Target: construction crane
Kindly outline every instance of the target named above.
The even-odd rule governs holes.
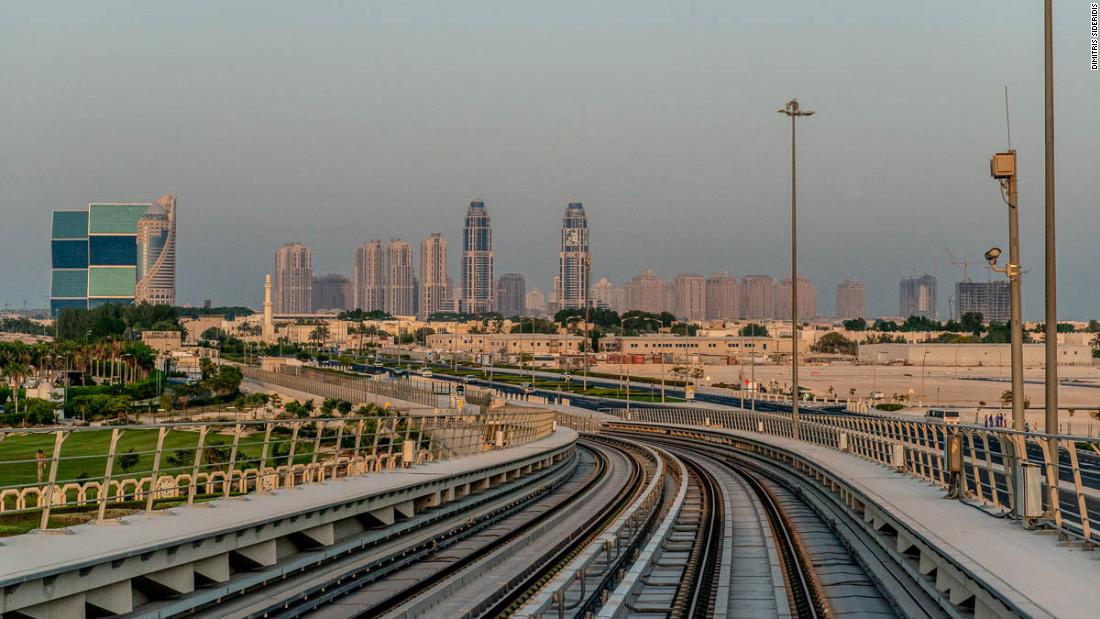
[[[945,252],[948,254],[951,260],[951,264],[959,268],[963,275],[963,282],[970,282],[971,280],[969,273],[969,263],[966,257],[959,259],[946,247],[944,247]]]

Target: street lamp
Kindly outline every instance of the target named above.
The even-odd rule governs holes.
[[[1053,37],[1052,14],[1052,0],[1044,0],[1044,98],[1045,134],[1045,282],[1046,286],[1045,295],[1045,427],[1048,434],[1056,430],[1058,423],[1058,383],[1056,281],[1054,138],[1053,65],[1052,41]],[[1058,454],[1057,439],[1051,438],[1049,442],[1051,454]]]
[[[797,195],[796,172],[796,118],[813,115],[813,111],[801,110],[797,99],[793,99],[777,112],[787,115],[791,121],[791,301],[792,323],[792,349],[791,354],[792,366],[792,435],[796,440],[800,438],[799,425],[799,397],[800,393],[798,378],[798,312],[797,289],[798,280],[797,259]]]

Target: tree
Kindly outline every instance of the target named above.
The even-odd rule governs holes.
[[[900,328],[896,322],[892,321],[885,321],[881,319],[876,319],[871,330],[883,332],[892,332],[900,330]]]
[[[285,407],[286,412],[297,417],[302,418],[309,417],[314,409],[314,401],[311,398],[303,403],[296,400],[287,403]]]
[[[689,336],[694,337],[698,331],[698,326],[694,324],[680,322],[673,324],[670,330],[671,333],[676,335]]]
[[[352,403],[346,400],[340,400],[337,405],[337,409],[341,414],[346,416],[351,412],[352,408]]]
[[[135,453],[133,448],[129,448],[124,454],[118,456],[117,461],[118,466],[122,469],[123,472],[128,473],[136,466],[140,459],[139,454]]]
[[[326,344],[330,336],[330,332],[329,327],[325,324],[319,324],[312,330],[309,336],[309,340],[316,345],[322,346]]]
[[[984,329],[984,316],[979,312],[967,312],[960,318],[960,326],[962,330],[972,333],[975,335],[980,335]]]
[[[741,328],[740,335],[744,337],[768,337],[768,332],[765,326],[755,323],[751,323]]]
[[[830,332],[821,337],[812,347],[813,352],[832,354],[836,354],[855,355],[858,346],[852,341],[837,332]]]
[[[849,331],[864,331],[867,329],[868,325],[867,321],[863,318],[854,318],[856,319],[844,320],[842,324],[844,328]]]

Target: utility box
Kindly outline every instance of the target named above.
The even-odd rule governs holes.
[[[1043,512],[1042,503],[1042,465],[1025,460],[1018,463],[1015,468],[1015,486],[1016,512],[1019,517],[1026,520],[1032,520],[1040,518]]]
[[[992,177],[998,179],[1010,178],[1016,174],[1016,155],[1014,151],[997,153],[992,157],[990,164]]]
[[[411,466],[415,460],[415,452],[416,442],[412,440],[404,440],[402,446],[402,462],[405,467]]]
[[[843,452],[847,452],[849,448],[848,443],[848,437],[847,433],[840,433],[838,436],[838,449]]]
[[[503,448],[505,445],[505,434],[503,430],[498,430],[495,434],[495,446],[498,448]]]
[[[759,421],[761,422],[758,422],[758,429],[757,427],[758,432],[763,434],[765,431],[765,425],[763,421]]]
[[[948,436],[945,442],[945,449],[944,460],[947,471],[953,474],[959,474],[963,472],[963,436],[956,432]]]
[[[893,468],[899,471],[904,471],[906,467],[905,450],[905,445],[898,443],[892,445],[891,460],[891,464]]]

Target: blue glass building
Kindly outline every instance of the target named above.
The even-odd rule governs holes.
[[[138,257],[137,238],[138,221],[152,205],[148,203],[92,203],[84,210],[59,210],[53,212],[51,239],[51,267],[50,311],[54,316],[65,307],[92,308],[109,303],[132,303],[135,296]]]

